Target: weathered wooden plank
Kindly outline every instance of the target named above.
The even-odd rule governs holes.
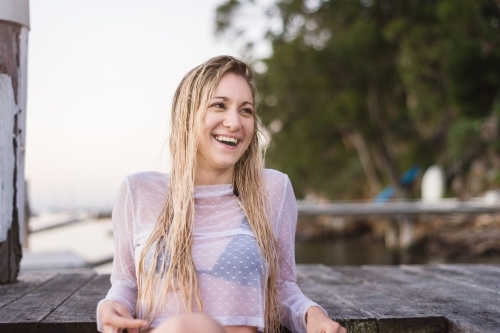
[[[329,290],[338,297],[347,301],[354,306],[359,308],[365,312],[370,313],[376,319],[379,332],[405,332],[446,333],[446,320],[444,316],[420,309],[412,304],[377,289],[361,281],[345,275],[335,269],[321,265],[314,265],[307,268],[307,276],[313,280],[317,285]],[[357,317],[351,317],[352,320]]]
[[[444,267],[452,269],[461,269],[472,272],[476,274],[482,274],[484,273],[489,274],[493,274],[498,277],[500,276],[500,266],[499,264],[493,265],[495,264],[441,264],[440,267]]]
[[[483,264],[479,264],[481,265],[476,265],[485,269],[492,270],[497,272],[500,273],[500,264],[487,264],[489,265]],[[467,266],[466,264],[465,266]]]
[[[13,302],[0,309],[0,324],[3,330],[14,333],[21,332],[38,332],[39,323],[67,299],[78,290],[90,279],[97,274],[95,272],[89,271],[90,272],[68,273],[69,274],[60,273],[53,279]],[[75,311],[77,313],[78,307]]]
[[[2,10],[0,22],[0,284],[14,283],[18,276],[22,254],[22,249],[19,237],[24,228],[24,214],[25,190],[24,167],[25,132],[27,79],[26,74],[27,63],[28,29],[7,9],[16,7],[23,17],[28,14],[28,7],[25,0],[22,7],[17,7],[19,1],[12,0],[8,1],[3,0],[2,5]]]
[[[423,275],[429,275],[433,277],[468,287],[481,289],[486,292],[490,292],[500,294],[500,271],[497,272],[479,265],[426,265],[413,265],[409,266],[401,266],[402,269],[416,272]]]
[[[463,285],[459,285],[429,276],[391,266],[363,266],[355,268],[345,267],[335,269],[354,278],[359,279],[379,290],[383,291],[412,304],[416,307],[445,316],[448,321],[448,333],[493,333],[499,331],[500,323],[500,304],[498,294],[483,291],[477,288],[469,288]]]
[[[349,333],[416,332],[487,333],[500,331],[500,303],[496,287],[500,282],[500,267],[487,265],[399,266],[326,267],[321,265],[298,265],[298,280],[304,293],[325,308],[330,316],[347,327]],[[38,273],[33,272],[21,274],[19,284],[0,287],[0,299],[3,303],[5,297],[12,297],[0,309],[0,332],[62,332],[83,333],[96,332],[95,309],[98,301],[104,297],[110,285],[108,276],[98,276],[89,271],[67,273],[50,271]]]
[[[109,275],[96,275],[48,316],[42,321],[39,327],[40,332],[47,332],[56,331],[60,333],[77,333],[96,332],[96,308],[99,301],[104,298],[111,285]]]
[[[22,297],[41,285],[45,283],[56,276],[56,273],[50,272],[28,273],[23,273],[23,272],[19,275],[18,282],[5,285],[0,285],[0,308]]]
[[[331,318],[338,322],[350,332],[361,333],[379,333],[378,329],[377,320],[374,314],[355,306],[350,302],[336,295],[332,289],[319,284],[307,275],[312,265],[298,265],[298,282],[304,294],[323,307]]]

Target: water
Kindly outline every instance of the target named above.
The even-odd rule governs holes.
[[[321,263],[327,265],[361,265],[365,264],[382,265],[387,265],[392,264],[392,257],[390,251],[386,250],[384,244],[375,242],[367,243],[358,239],[336,239],[331,241],[300,242],[296,242],[296,260],[297,264]]]
[[[371,240],[367,238],[337,238],[339,239],[307,242],[296,242],[296,260],[298,264],[310,264],[319,263],[327,265],[389,265],[402,263],[407,264],[465,263],[500,264],[500,255],[493,256],[469,257],[465,256],[449,258],[443,256],[429,255],[421,251],[414,253],[395,253],[386,249],[383,242]],[[90,262],[98,262],[111,257],[113,252],[112,224],[110,219],[87,219],[83,221],[55,229],[30,234],[28,248],[24,250],[26,260],[28,254],[71,252]],[[42,215],[32,219],[29,226],[34,229],[45,227],[48,223]],[[112,268],[111,264],[95,267],[102,274],[109,274]],[[54,221],[55,217],[53,215],[48,221]]]
[[[382,242],[367,241],[366,239],[354,238],[344,239],[340,238],[335,240],[306,242],[296,242],[296,260],[297,264],[306,264],[319,263],[327,265],[383,265],[406,264],[434,264],[445,263],[452,264],[467,263],[500,264],[500,255],[467,256],[447,257],[423,253],[422,251],[413,253],[395,252],[388,250]]]

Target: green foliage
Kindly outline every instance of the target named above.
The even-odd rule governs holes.
[[[410,166],[418,165],[424,169],[431,164],[438,163],[446,167],[449,181],[465,173],[475,158],[488,155],[498,159],[498,121],[500,114],[500,4],[495,0],[315,0],[277,0],[269,7],[261,7],[268,17],[283,28],[266,31],[266,38],[272,45],[273,54],[262,61],[268,70],[257,77],[261,107],[261,118],[272,134],[272,148],[265,157],[267,165],[288,173],[299,197],[311,192],[333,199],[369,198],[390,182],[404,193],[398,183],[399,175]],[[247,6],[256,6],[256,1],[230,0],[220,6],[217,12],[218,33],[224,36],[237,36],[245,40],[245,31],[235,24]],[[484,135],[486,121],[490,129],[496,122],[497,130]]]
[[[465,118],[459,118],[450,124],[449,129],[447,140],[448,142],[448,152],[451,158],[455,159],[459,159],[463,152],[464,148],[469,146],[473,144],[477,145],[479,137],[479,122]]]

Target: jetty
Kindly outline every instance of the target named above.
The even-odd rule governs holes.
[[[333,266],[317,265],[298,265],[298,282],[305,294],[323,307],[331,318],[342,323],[349,333],[496,333],[500,332],[500,265],[412,265],[390,266]],[[105,295],[110,286],[109,275],[100,275],[91,270],[42,271],[21,272],[16,283],[0,286],[0,332],[25,333],[33,332],[46,333],[85,333],[96,332],[96,305]]]

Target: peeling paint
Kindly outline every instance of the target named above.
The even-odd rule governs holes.
[[[0,283],[7,283],[15,281],[19,270],[19,263],[22,255],[21,242],[21,237],[24,227],[24,213],[25,191],[24,164],[26,109],[27,75],[26,71],[27,60],[28,29],[20,25],[0,20],[0,184]]]
[[[0,70],[2,74],[5,74],[11,77],[16,104],[18,103],[19,79],[18,75],[20,62],[20,54],[19,56],[20,48],[20,36],[22,27],[17,24],[0,20],[0,56],[1,54],[0,62],[2,65]]]
[[[17,106],[14,99],[14,93],[10,77],[4,74],[0,74],[0,103],[1,107],[0,116],[0,180],[2,183],[0,195],[0,242],[7,240],[7,232],[11,225],[12,211],[13,204],[12,200],[14,193],[14,181],[13,176],[16,163],[12,144],[13,136],[12,131],[14,118],[11,112],[7,112]]]

